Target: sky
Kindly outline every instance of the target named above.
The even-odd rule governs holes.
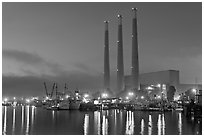
[[[44,80],[47,84],[49,92],[52,86],[53,82],[57,82],[60,91],[62,91],[66,82],[70,90],[79,89],[83,91],[94,91],[102,89],[103,85],[104,31],[104,20],[110,21],[109,26],[110,65],[111,77],[111,88],[115,89],[117,54],[117,28],[118,26],[117,15],[122,13],[123,19],[123,47],[125,75],[130,75],[131,59],[131,41],[132,19],[131,8],[134,7],[138,8],[137,16],[138,22],[139,65],[140,73],[145,73],[166,70],[180,70],[180,83],[191,84],[202,83],[202,2],[188,3],[184,2],[180,3],[164,3],[134,2],[136,3],[124,2],[120,3],[116,2],[110,3],[111,2],[102,3],[98,2],[92,3],[88,2],[82,3],[83,2],[73,3],[69,2],[65,3],[21,3],[4,2],[2,5],[2,92],[3,96],[34,96],[45,95],[45,91],[43,85]]]

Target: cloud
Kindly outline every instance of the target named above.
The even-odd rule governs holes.
[[[20,71],[28,75],[36,75],[42,71],[43,74],[43,72],[51,74],[56,75],[59,73],[63,73],[64,71],[62,66],[57,63],[51,62],[48,61],[43,58],[37,54],[33,53],[26,52],[24,51],[3,49],[2,53],[3,59],[4,60],[8,59],[13,60],[20,66],[22,66],[21,63],[23,63],[24,67],[20,67]]]
[[[4,57],[7,58],[11,59],[28,64],[32,64],[32,65],[44,63],[45,61],[38,55],[33,53],[29,53],[22,51],[17,50],[13,50],[3,49],[2,52],[3,59]]]

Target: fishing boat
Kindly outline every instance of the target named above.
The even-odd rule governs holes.
[[[58,105],[58,110],[69,110],[70,108],[70,101],[66,100],[68,101],[61,101]]]
[[[76,110],[80,108],[81,100],[79,100],[73,99],[75,100],[70,100],[70,102],[69,109],[72,110]]]

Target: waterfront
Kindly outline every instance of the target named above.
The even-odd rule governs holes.
[[[186,118],[182,113],[178,111],[166,112],[156,112],[134,111],[121,110],[117,109],[97,111],[89,111],[69,110],[59,111],[47,110],[42,108],[38,108],[33,106],[19,106],[15,107],[7,106],[3,106],[2,109],[2,134],[15,135],[67,135],[107,135],[105,134],[114,135],[124,135],[128,134],[143,135],[163,135],[161,134],[170,135],[187,135],[202,134],[202,119],[190,118]]]

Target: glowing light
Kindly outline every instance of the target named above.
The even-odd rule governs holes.
[[[141,96],[141,99],[144,99],[144,96]]]
[[[86,98],[90,96],[87,94],[84,95],[85,99]]]
[[[149,87],[146,88],[149,90],[153,90],[153,88],[149,86]]]
[[[9,100],[6,98],[3,100],[6,102]]]
[[[129,98],[130,97],[126,97],[127,101]]]
[[[102,96],[104,98],[108,97],[108,94],[107,93],[103,93]]]
[[[17,97],[13,97],[14,101],[16,98]]]
[[[30,99],[26,99],[26,102],[29,103],[30,103]]]
[[[192,89],[192,92],[195,93],[196,93],[197,90],[196,89]]]
[[[166,90],[166,85],[164,83],[162,86],[163,91],[164,90]]]
[[[159,99],[161,99],[161,96],[156,97]]]
[[[181,96],[179,95],[177,96],[175,96],[174,99],[175,101],[179,100]]]
[[[71,96],[67,95],[66,94],[66,98],[69,98]]]
[[[94,100],[94,104],[99,104],[99,101],[98,100]]]
[[[48,100],[49,99],[46,95],[46,100]]]
[[[160,89],[161,85],[162,84],[157,84],[157,88],[158,86]]]
[[[129,92],[128,95],[133,96],[134,95],[133,92]]]
[[[122,14],[121,16],[119,13],[118,18],[122,18]]]
[[[131,9],[136,11],[137,9],[138,8],[133,8]]]

